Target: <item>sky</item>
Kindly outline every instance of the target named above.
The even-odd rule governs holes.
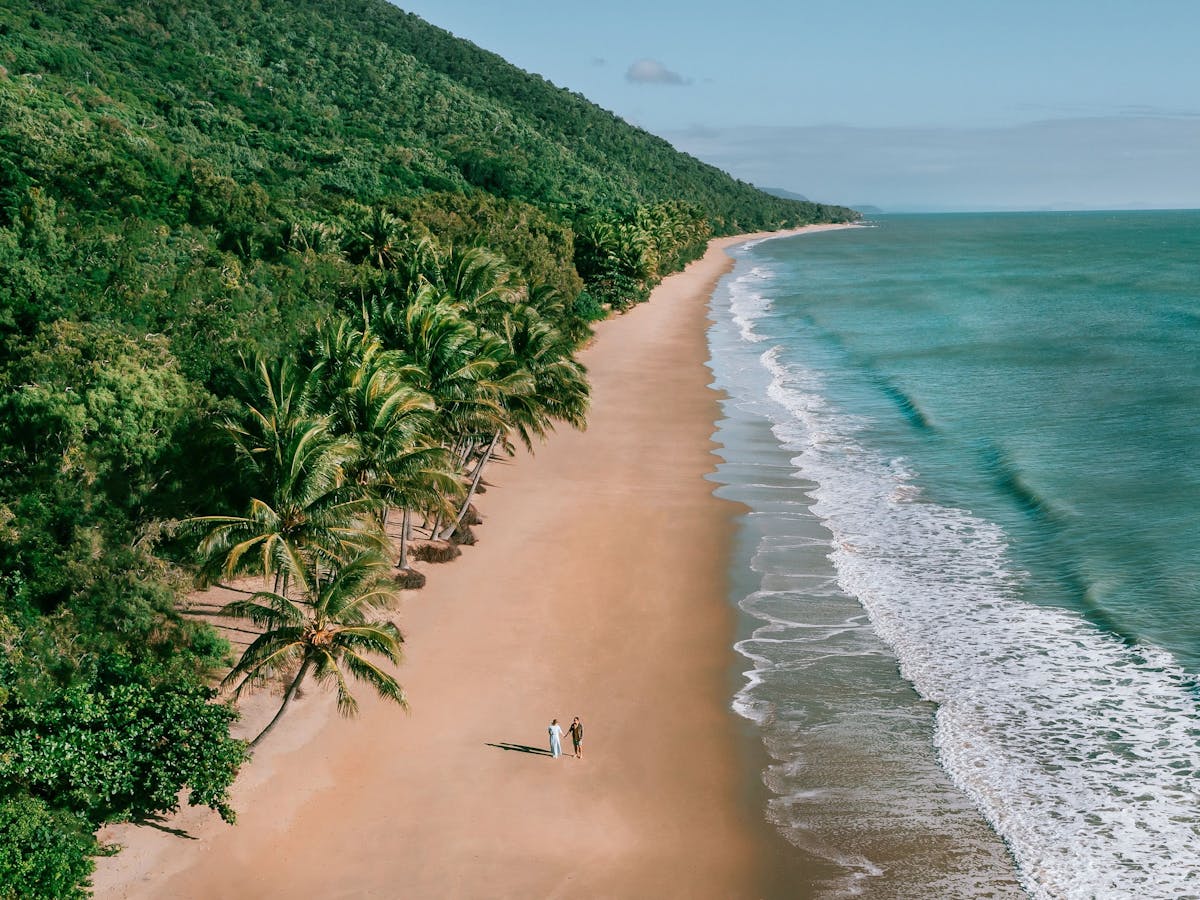
[[[674,146],[759,187],[781,188],[824,202],[905,211],[1170,208],[1200,208],[1200,1],[1180,0],[743,0],[738,4],[708,0],[607,0],[603,3],[539,0],[400,0],[397,5],[670,141]]]

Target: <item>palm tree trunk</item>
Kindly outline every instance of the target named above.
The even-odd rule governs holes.
[[[403,569],[408,569],[407,563],[408,545],[410,537],[411,519],[411,510],[406,506],[403,510],[403,517],[401,530],[399,559],[396,567]]]
[[[275,726],[292,700],[300,684],[307,673],[311,663],[311,659],[305,658],[296,676],[286,692],[282,703],[276,714],[263,730],[249,743],[249,749],[253,749]]]
[[[439,536],[443,540],[447,540],[460,525],[465,515],[481,479],[485,465],[490,458],[496,444],[501,436],[501,430],[496,430],[489,444],[481,457],[473,475],[468,492],[456,517]]]
[[[250,591],[234,587],[224,583],[214,581],[212,586],[220,589],[251,596],[257,593],[256,591]]]

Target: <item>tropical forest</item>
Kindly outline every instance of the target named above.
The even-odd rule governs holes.
[[[156,819],[184,803],[210,807],[233,824],[229,786],[304,684],[322,685],[349,716],[363,690],[406,704],[396,667],[404,639],[390,617],[400,595],[430,578],[418,563],[471,542],[474,505],[489,459],[540,443],[556,429],[586,427],[589,385],[577,355],[596,321],[644,301],[657,281],[701,255],[710,237],[858,218],[848,209],[766,195],[564,90],[381,0],[7,0],[0,16],[0,898],[86,897],[102,824]],[[245,621],[258,637],[236,648],[186,605],[188,593],[214,584],[238,592],[220,613]],[[249,741],[231,736],[241,693],[266,685],[276,692],[279,713]]]

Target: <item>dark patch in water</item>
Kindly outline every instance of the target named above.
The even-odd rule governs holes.
[[[935,431],[933,424],[918,403],[915,398],[896,385],[891,379],[884,375],[872,373],[871,378],[873,382],[896,407],[911,425],[922,432],[931,432]]]
[[[1079,570],[1076,562],[1065,548],[1065,517],[1025,479],[1007,451],[992,442],[981,442],[981,454],[984,466],[991,476],[998,490],[1012,501],[1046,536],[1046,545],[1055,548],[1052,554],[1057,579],[1069,597],[1075,600],[1078,609],[1088,623],[1120,639],[1128,647],[1136,646],[1139,636],[1120,625],[1102,606],[1095,597],[1095,585]]]
[[[815,332],[825,344],[837,350],[851,368],[864,372],[871,381],[896,407],[910,425],[922,432],[931,433],[936,431],[935,426],[915,398],[900,387],[887,375],[879,371],[875,362],[851,349],[841,335],[820,325],[814,317],[806,314],[799,318]]]
[[[988,441],[983,441],[981,451],[985,469],[992,477],[998,489],[1031,518],[1043,525],[1052,526],[1056,534],[1061,528],[1061,517],[1053,508],[1049,501],[1038,493],[1036,489],[1026,482],[1018,466],[1014,463],[1006,450]]]

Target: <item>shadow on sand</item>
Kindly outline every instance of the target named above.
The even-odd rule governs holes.
[[[178,837],[190,840],[200,840],[197,837],[181,829],[168,826],[160,823],[168,821],[164,816],[153,814],[148,816],[130,819],[131,823],[137,826],[149,827]]]
[[[487,743],[486,746],[493,747],[504,750],[521,752],[545,756],[551,756],[550,750],[526,745],[503,742],[504,743]]]

